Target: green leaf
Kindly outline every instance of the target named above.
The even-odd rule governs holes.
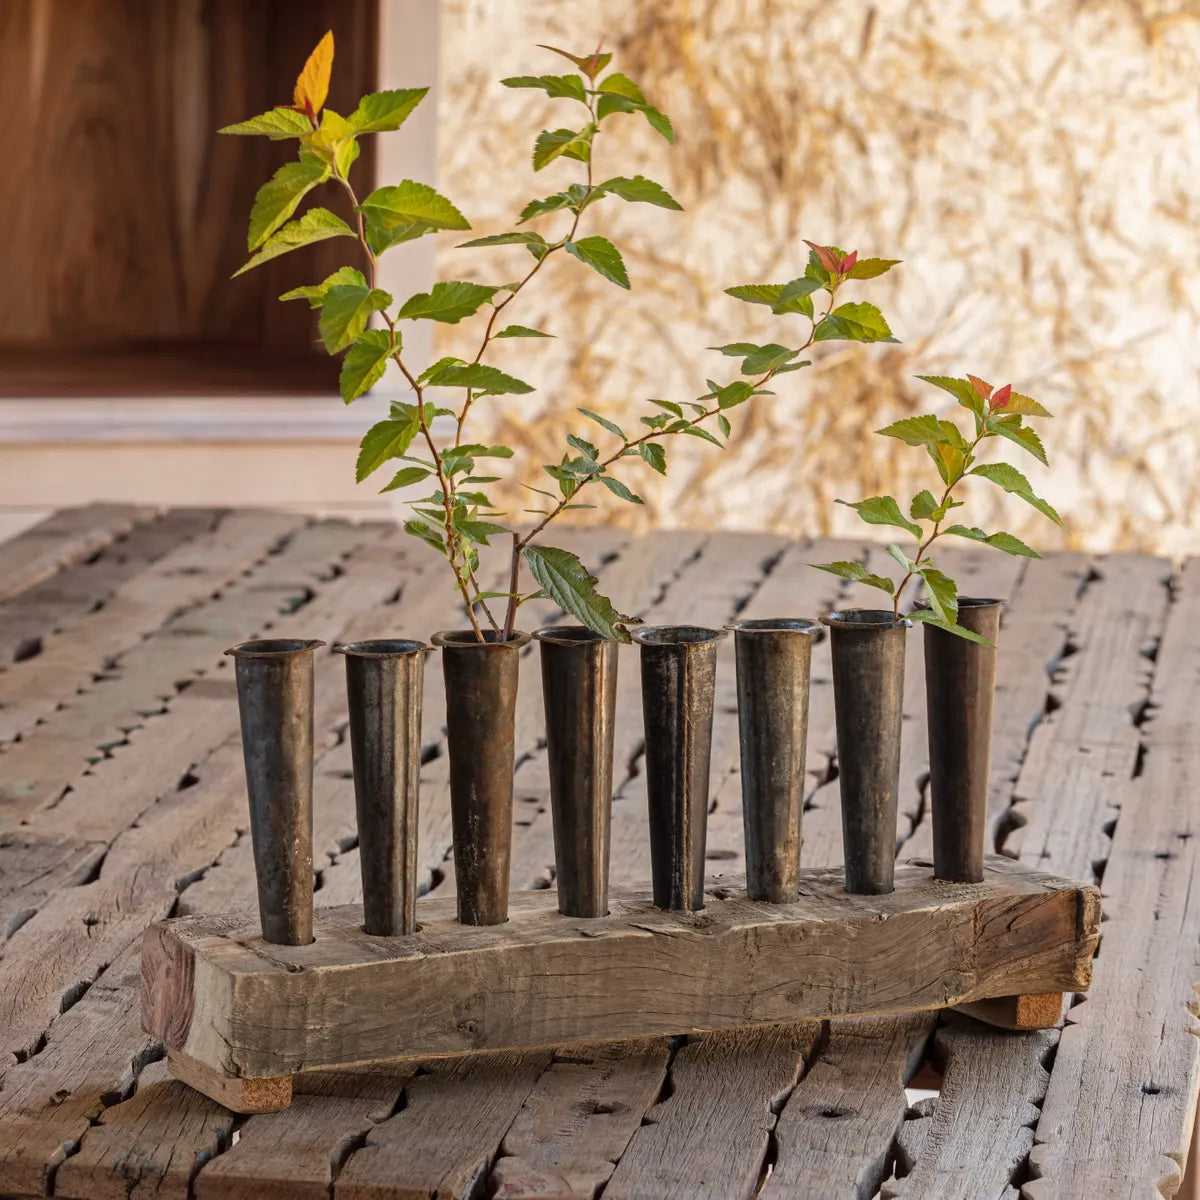
[[[453,527],[456,532],[477,544],[488,545],[488,537],[506,534],[510,532],[506,527],[490,522],[465,518],[456,518],[453,523]]]
[[[344,401],[349,403],[370,389],[385,373],[388,361],[395,349],[391,332],[387,330],[366,330],[357,337],[344,358],[339,377],[339,389]]]
[[[718,425],[723,435],[728,439],[731,433],[731,425],[727,417],[723,414],[718,414],[717,419]]]
[[[915,570],[915,565],[901,549],[896,543],[890,543],[887,548],[887,552],[900,566],[906,572]]]
[[[1014,391],[1010,395],[1004,411],[1013,414],[1021,414],[1049,418],[1053,415],[1037,401],[1025,395],[1019,394]]]
[[[434,473],[429,467],[411,466],[400,469],[389,483],[381,490],[381,494],[387,492],[401,489],[422,481]]]
[[[620,96],[640,104],[645,103],[645,97],[639,86],[625,74],[618,72],[613,72],[598,84],[596,90],[598,94]]]
[[[653,106],[643,105],[641,110],[645,118],[652,128],[662,136],[668,143],[673,144],[675,140],[673,126],[668,116]]]
[[[879,258],[865,258],[857,261],[855,265],[846,276],[849,279],[861,280],[874,278],[883,275],[903,260],[890,260]]]
[[[473,315],[499,289],[470,282],[456,281],[443,281],[435,284],[430,293],[418,293],[409,298],[399,310],[398,319],[428,319],[446,323],[457,323],[466,317]]]
[[[577,556],[568,551],[548,546],[529,545],[524,548],[523,553],[533,577],[550,598],[565,611],[602,637],[629,642],[628,632],[618,626],[629,619],[618,612],[609,600],[595,591],[596,578],[589,573]]]
[[[598,448],[589,441],[574,434],[568,434],[566,439],[568,444],[583,455],[589,461],[589,467],[598,462],[599,456]]]
[[[986,410],[986,401],[974,388],[968,380],[951,377],[929,376],[919,375],[915,377],[929,383],[952,395],[961,405],[973,413],[979,421],[983,420]]]
[[[284,225],[266,241],[255,255],[235,273],[234,277],[297,248],[334,237],[344,236],[355,237],[354,231],[340,218],[328,210],[318,207],[309,210],[299,218]]]
[[[1044,465],[1048,465],[1046,454],[1040,438],[1034,429],[1023,424],[1021,416],[1017,414],[991,418],[989,428],[995,433],[1022,447]]]
[[[431,386],[462,387],[476,389],[494,394],[526,394],[535,390],[532,386],[489,365],[477,363],[463,365],[453,364],[442,367],[427,375],[426,382]]]
[[[820,288],[819,282],[806,276],[790,281],[782,287],[778,298],[771,310],[777,315],[797,312],[811,319],[814,312],[811,294]]]
[[[646,402],[654,405],[678,418],[683,418],[683,410],[681,406],[675,402],[654,398],[649,398]]]
[[[606,474],[599,476],[599,480],[609,491],[620,499],[635,504],[644,504],[643,500],[629,489],[625,484],[615,477]]]
[[[755,353],[761,349],[759,345],[747,342],[736,342],[720,346],[707,347],[708,349],[718,351],[728,356],[735,357],[743,357]]]
[[[548,213],[576,206],[582,203],[587,194],[583,185],[573,184],[565,190],[543,199],[530,201],[521,212],[518,223],[522,223]]]
[[[775,372],[776,376],[800,370],[812,365],[811,360],[804,360],[788,364],[779,368]]]
[[[559,157],[564,156],[586,163],[590,160],[591,142],[596,129],[595,125],[588,125],[583,130],[577,131],[568,129],[544,130],[537,136],[532,157],[533,170],[540,170]]]
[[[990,480],[1005,491],[1018,496],[1061,527],[1065,528],[1065,524],[1060,516],[1051,505],[1037,496],[1033,491],[1029,482],[1021,472],[1007,463],[995,463],[976,466],[968,473]]]
[[[855,562],[837,561],[824,564],[809,564],[815,568],[837,576],[881,590],[890,595],[894,595],[894,585],[891,579],[870,573],[863,564]]]
[[[515,324],[506,327],[495,334],[493,338],[552,338],[556,336],[533,328]]]
[[[682,211],[682,207],[660,184],[641,175],[630,177],[614,177],[599,185],[596,192],[615,195],[628,202],[636,202],[647,203],[672,210]]]
[[[457,451],[476,457],[490,457],[508,459],[514,457],[514,452],[511,448],[501,445],[488,445],[476,443],[472,444],[465,444],[457,447]],[[491,482],[495,480],[487,480]]]
[[[469,223],[451,202],[427,184],[406,180],[397,185],[378,188],[365,198],[358,208],[380,229],[384,231],[418,222],[437,229],[464,230],[471,228]]]
[[[961,450],[945,443],[939,443],[935,445],[927,445],[926,449],[935,464],[944,483],[949,485],[958,480],[965,464],[965,455]]]
[[[361,98],[355,111],[349,116],[348,122],[357,133],[385,132],[398,130],[428,92],[429,88],[412,88],[387,90],[366,95]]]
[[[415,408],[406,418],[387,418],[371,427],[362,440],[356,466],[356,481],[361,482],[384,462],[404,455],[420,428]]]
[[[392,302],[392,296],[380,289],[371,289],[355,283],[332,286],[326,293],[319,323],[319,331],[327,351],[332,354],[349,347],[363,331],[372,313],[386,309]]]
[[[744,359],[741,368],[742,373],[746,375],[757,375],[776,370],[796,357],[800,352],[778,344],[768,344],[759,348]]]
[[[609,432],[623,440],[625,439],[625,435],[622,429],[610,420],[591,410],[579,407],[578,411],[583,415],[596,423]]]
[[[912,500],[910,506],[910,516],[915,520],[921,519],[938,520],[944,515],[944,511],[935,497],[929,490],[922,490]]]
[[[938,620],[953,624],[957,613],[957,586],[953,580],[938,569],[925,563],[916,568],[915,573],[924,578],[929,605]]]
[[[661,445],[650,442],[643,442],[638,445],[637,450],[641,458],[654,470],[659,474],[666,475],[667,471],[665,450]]]
[[[989,545],[1011,555],[1039,558],[1042,556],[1014,535],[1002,531],[990,535],[980,528],[961,525],[952,525],[941,532],[945,534],[954,535],[966,538]]]
[[[564,247],[567,252],[582,262],[592,267],[605,278],[626,289],[630,289],[630,283],[622,257],[616,247],[607,239],[597,236],[592,236],[572,241],[567,241]]]
[[[285,107],[278,107],[245,121],[224,127],[217,131],[222,134],[243,135],[264,135],[273,140],[282,140],[294,137],[305,137],[313,132],[312,124],[306,115]]]
[[[446,553],[442,535],[429,524],[420,520],[410,519],[404,523],[405,532],[417,537],[442,554]]]
[[[857,502],[835,501],[838,503],[853,508],[865,523],[891,526],[903,529],[919,540],[922,535],[920,528],[904,517],[895,498],[886,495],[873,497]]]
[[[716,384],[713,380],[705,380],[712,394],[718,401],[719,409],[724,410],[737,406],[749,399],[754,393],[753,385],[745,380],[738,380],[724,386]]]
[[[988,640],[959,624],[938,618],[933,609],[918,609],[906,614],[907,618],[915,622],[931,625],[969,641],[989,647],[995,645]]]
[[[515,89],[539,89],[545,91],[547,95],[553,98],[571,98],[586,104],[585,84],[582,77],[575,74],[566,75],[520,76],[507,78],[500,81],[503,86]]]
[[[927,414],[913,417],[905,418],[876,431],[880,435],[899,439],[912,446],[921,446],[945,444],[966,452],[968,445],[955,423]]]
[[[678,430],[680,433],[699,438],[708,442],[720,448],[725,448],[719,439],[707,430],[699,426],[693,425],[689,425]]]
[[[361,147],[355,138],[351,137],[341,141],[335,146],[334,155],[334,160],[336,171],[343,179],[347,177],[351,168],[361,153]]]
[[[366,240],[373,253],[378,257],[387,250],[397,245],[414,240],[435,232],[435,227],[426,223],[416,221],[383,228],[368,215],[365,221]]]
[[[354,284],[365,287],[366,281],[362,273],[353,267],[342,267],[328,276],[319,285],[302,286],[286,292],[278,298],[282,301],[301,299],[308,300],[312,309],[320,308],[324,301],[325,294],[331,287],[341,284]]]
[[[744,302],[762,304],[772,307],[777,303],[785,285],[771,284],[752,284],[725,288],[725,294]],[[740,342],[734,345],[742,345]]]
[[[312,160],[286,163],[277,171],[270,181],[262,186],[257,193],[250,216],[248,236],[248,249],[253,252],[289,219],[305,195],[314,187],[329,177],[329,167]]]
[[[536,232],[528,231],[513,232],[491,235],[459,244],[457,248],[485,247],[489,246],[513,244],[525,244],[546,249],[548,245],[544,237]]]
[[[862,301],[840,305],[834,309],[829,316],[819,323],[814,333],[813,341],[838,340],[850,340],[860,342],[894,341],[890,328],[877,307]]]

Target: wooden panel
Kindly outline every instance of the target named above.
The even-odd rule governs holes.
[[[339,49],[329,104],[344,113],[374,84],[375,0],[270,0],[252,5],[236,0],[190,0],[148,5],[138,0],[15,0],[0,7],[0,97],[7,111],[27,114],[14,132],[3,198],[3,222],[11,237],[8,278],[24,284],[0,289],[0,326],[8,343],[54,347],[68,338],[76,346],[195,339],[273,345],[308,352],[313,321],[303,305],[279,306],[275,297],[292,285],[318,278],[342,261],[340,249],[319,248],[300,262],[274,265],[230,284],[229,276],[245,259],[245,226],[256,189],[294,152],[294,144],[216,136],[215,129],[290,100],[293,80],[324,30],[333,28]],[[367,138],[358,172],[371,179],[373,154]],[[329,188],[320,200],[336,210],[346,203]]]
[[[806,871],[797,903],[781,906],[751,903],[737,885],[710,890],[701,913],[662,912],[645,893],[611,897],[609,916],[588,920],[561,917],[546,893],[514,893],[507,923],[483,927],[459,926],[449,899],[427,900],[420,909],[417,934],[386,940],[363,935],[361,907],[318,910],[312,945],[285,948],[261,941],[256,915],[180,919],[150,928],[143,949],[145,1027],[196,1061],[233,1075],[270,1076],[409,1055],[422,1056],[684,1032],[857,1013],[907,1011],[993,996],[1086,988],[1099,921],[1098,892],[992,858],[982,884],[958,885],[934,881],[926,867],[901,867],[893,894],[876,897],[846,895],[840,869]]]

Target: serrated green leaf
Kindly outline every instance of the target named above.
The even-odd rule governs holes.
[[[959,536],[989,545],[1011,555],[1039,558],[1042,556],[1014,535],[1003,531],[988,535],[982,528],[960,525],[952,525],[943,530],[944,534]]]
[[[596,192],[615,195],[629,203],[647,203],[671,210],[682,211],[682,207],[660,184],[641,175],[631,177],[615,177],[598,185]]]
[[[815,315],[811,294],[821,287],[817,281],[805,276],[790,281],[783,286],[776,301],[772,307],[772,312],[777,315],[792,313],[799,313],[810,319]]]
[[[457,248],[467,248],[514,244],[524,244],[546,248],[548,243],[540,234],[530,231],[517,231],[491,235],[459,244]]]
[[[488,538],[506,534],[510,532],[506,527],[490,522],[466,518],[456,518],[453,523],[453,530],[476,544],[489,545]]]
[[[415,222],[439,229],[466,230],[470,225],[460,211],[445,197],[428,185],[410,180],[406,180],[397,185],[381,187],[369,194],[358,207],[381,230],[410,226]]]
[[[679,430],[678,432],[704,440],[720,448],[724,449],[723,443],[709,431],[693,424]]]
[[[366,279],[360,271],[351,267],[342,267],[325,278],[320,284],[294,288],[278,297],[282,301],[301,299],[308,300],[312,309],[321,307],[325,294],[329,288],[341,284],[354,284],[365,287]]]
[[[954,580],[935,567],[927,564],[916,566],[915,573],[923,578],[930,607],[938,620],[953,624],[956,618],[957,608],[957,586]]]
[[[398,130],[428,92],[429,88],[412,88],[387,90],[366,95],[361,98],[356,109],[348,118],[348,122],[357,133],[385,132]]]
[[[980,422],[986,413],[986,401],[974,388],[968,380],[951,377],[917,375],[916,378],[933,385],[953,396],[959,404],[973,413]]]
[[[758,344],[746,342],[736,342],[720,346],[713,346],[707,348],[732,357],[743,357],[755,353],[761,348]]]
[[[552,338],[556,336],[536,329],[520,325],[509,325],[492,336],[496,338]]]
[[[417,537],[442,554],[446,553],[442,535],[429,524],[423,521],[411,519],[404,523],[405,532]]]
[[[863,564],[855,562],[837,561],[824,564],[808,564],[815,568],[845,579],[879,589],[890,595],[894,595],[894,582],[889,578],[870,573]]]
[[[648,398],[646,402],[654,405],[678,418],[683,418],[683,410],[680,405],[674,402],[656,398]]]
[[[537,136],[532,157],[533,170],[540,170],[557,158],[563,156],[587,163],[590,157],[591,141],[596,129],[596,125],[589,125],[578,131],[568,129],[544,130]]]
[[[1046,454],[1040,438],[1033,428],[1023,425],[1021,415],[1012,414],[999,417],[993,417],[989,423],[989,427],[995,433],[1015,443],[1032,455],[1044,465],[1048,465]]]
[[[331,238],[340,236],[355,237],[354,231],[340,218],[328,210],[319,207],[311,209],[295,220],[288,222],[267,239],[257,253],[234,274],[234,278],[261,264],[303,246]]]
[[[382,490],[380,494],[401,489],[422,481],[434,473],[427,467],[410,466],[399,470],[389,483]]]
[[[994,644],[958,623],[940,619],[932,609],[917,609],[907,614],[908,619],[938,628],[972,642],[990,647]]]
[[[901,528],[919,540],[922,536],[920,528],[907,519],[901,511],[894,497],[884,495],[868,498],[859,502],[835,501],[855,510],[864,522]]]
[[[850,340],[860,342],[894,341],[890,328],[877,307],[864,301],[840,305],[816,326],[813,337],[813,341],[840,340]]]
[[[566,75],[520,76],[506,78],[500,81],[503,86],[514,89],[529,89],[542,90],[552,98],[568,98],[577,100],[582,103],[586,103],[586,92],[583,78],[575,73]]]
[[[273,140],[303,137],[313,133],[313,125],[305,114],[286,107],[278,107],[245,121],[224,127],[217,131],[222,134],[243,135],[264,135]]]
[[[921,490],[912,500],[910,506],[910,516],[915,520],[921,519],[938,520],[945,514],[938,501],[929,490]]]
[[[393,345],[393,338],[390,330],[366,330],[356,337],[344,358],[339,377],[339,389],[344,401],[350,403],[374,386],[385,373],[389,357],[400,347]]]
[[[661,445],[651,442],[642,442],[636,447],[639,455],[653,470],[662,475],[666,475],[667,471],[665,450]]]
[[[915,565],[896,543],[892,543],[887,546],[887,551],[892,558],[896,561],[905,572],[913,571]]]
[[[1020,394],[1013,391],[1010,395],[1004,410],[1006,413],[1019,414],[1048,418],[1052,417],[1051,413],[1042,406],[1039,402],[1028,396]]]
[[[533,577],[551,600],[586,626],[604,637],[629,642],[629,635],[620,625],[630,619],[617,611],[609,600],[595,590],[597,580],[587,570],[577,556],[568,551],[553,547],[529,545],[522,551]]]
[[[477,389],[495,394],[526,394],[535,390],[532,386],[486,363],[446,365],[426,375],[426,382],[432,386],[459,387]]]
[[[754,393],[753,385],[744,380],[738,380],[723,386],[716,383],[712,380],[705,380],[712,394],[718,400],[718,409],[725,410],[737,406],[749,399]]]
[[[741,366],[742,373],[746,375],[757,375],[776,370],[796,357],[801,352],[778,344],[766,344],[745,358]]]
[[[727,417],[723,414],[718,414],[717,418],[718,426],[721,430],[722,434],[728,439],[731,433],[731,425]]]
[[[319,322],[319,331],[327,351],[334,354],[350,346],[364,330],[371,315],[375,312],[385,310],[392,302],[392,296],[380,289],[372,289],[356,284],[340,284],[332,287],[326,292]]]
[[[497,288],[464,281],[443,281],[435,284],[430,293],[418,293],[408,299],[399,310],[398,319],[427,319],[447,323],[456,323],[472,315],[496,293]]]
[[[312,161],[288,162],[278,169],[272,178],[258,190],[250,216],[248,235],[248,248],[252,253],[289,219],[305,195],[330,176],[328,166]]]
[[[1065,528],[1065,523],[1053,507],[1034,493],[1029,482],[1021,472],[1007,463],[995,463],[976,466],[968,474],[990,480],[1005,491],[1018,496],[1061,527]]]
[[[784,286],[779,284],[752,284],[748,285],[740,285],[724,289],[726,294],[743,302],[761,304],[772,306],[778,301]]]
[[[521,212],[518,223],[522,223],[548,213],[572,207],[581,204],[587,196],[586,188],[576,184],[563,191],[539,200],[530,201]]]
[[[643,105],[640,110],[650,126],[664,138],[669,144],[674,144],[675,137],[672,123],[667,115],[653,106]]]
[[[928,414],[902,419],[876,431],[879,435],[895,438],[913,446],[921,446],[945,444],[965,452],[968,445],[955,423]]]
[[[934,445],[927,445],[926,450],[934,462],[943,481],[948,485],[956,481],[960,477],[965,461],[964,453],[955,447],[942,443]]]
[[[415,409],[404,419],[388,418],[377,423],[368,430],[361,443],[356,466],[356,481],[361,482],[384,462],[404,455],[420,428]]]
[[[622,429],[610,420],[591,410],[584,408],[579,408],[578,411],[583,415],[598,424],[607,431],[624,440],[625,435]]]
[[[632,79],[620,72],[613,72],[598,84],[596,89],[597,93],[603,95],[607,94],[621,96],[640,104],[645,102],[645,97],[639,86]]]
[[[580,261],[590,266],[605,278],[626,289],[630,289],[630,282],[622,257],[616,247],[604,237],[591,236],[572,241],[567,241],[564,246],[567,252]]]
[[[858,260],[855,265],[848,273],[846,277],[850,279],[861,280],[874,278],[883,275],[903,260],[889,260],[875,257]]]
[[[605,474],[599,476],[599,481],[614,495],[627,502],[640,505],[645,502],[634,493],[620,480],[610,475]]]
[[[368,215],[365,220],[365,231],[367,243],[377,258],[387,250],[397,245],[421,238],[436,231],[435,226],[417,221],[394,225],[384,229]]]

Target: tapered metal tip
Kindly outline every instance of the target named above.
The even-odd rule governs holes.
[[[325,641],[315,640],[283,639],[258,639],[237,644],[225,650],[224,655],[245,658],[259,658],[284,657],[315,650],[326,645]]]

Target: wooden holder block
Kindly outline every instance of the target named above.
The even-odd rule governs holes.
[[[747,900],[739,880],[708,888],[703,911],[661,912],[644,892],[612,896],[607,917],[588,919],[560,916],[552,892],[513,893],[508,923],[496,926],[459,926],[452,897],[422,902],[417,933],[392,939],[365,935],[361,906],[317,910],[314,942],[304,947],[263,943],[255,914],[173,919],[149,927],[143,950],[143,1025],[167,1044],[175,1075],[236,1111],[247,1111],[247,1092],[259,1107],[288,1103],[286,1083],[295,1072],[400,1058],[702,1031],[753,1024],[972,1005],[1002,997],[1021,998],[976,1011],[986,1019],[1028,1028],[1030,1020],[1051,1023],[1046,995],[1087,989],[1100,921],[1099,890],[992,857],[979,884],[935,882],[927,863],[898,867],[895,892],[882,896],[847,895],[840,869],[804,869],[799,902],[779,906]]]

